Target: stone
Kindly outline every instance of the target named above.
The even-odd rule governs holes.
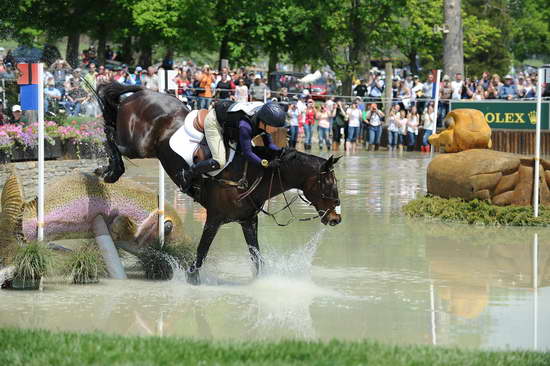
[[[429,194],[447,198],[458,197],[466,200],[479,199],[486,200],[496,205],[519,205],[524,206],[532,204],[534,184],[534,159],[519,155],[484,149],[473,149],[451,154],[441,154],[435,157],[429,164],[427,174],[427,189]],[[550,162],[541,159],[540,170],[540,204],[550,204]]]

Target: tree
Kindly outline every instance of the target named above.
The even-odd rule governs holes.
[[[546,0],[512,0],[510,5],[511,9],[512,24],[511,49],[515,58],[519,60],[523,60],[535,56],[550,56],[550,3]]]
[[[448,32],[444,38],[444,51],[443,55],[444,65],[444,70],[447,75],[453,75],[457,73],[464,73],[464,52],[463,48],[464,40],[462,17],[462,0],[444,0],[444,13],[445,23],[448,28]]]

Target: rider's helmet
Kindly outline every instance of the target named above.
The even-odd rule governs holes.
[[[282,107],[278,103],[274,102],[268,102],[261,107],[255,115],[254,118],[257,122],[261,121],[270,126],[275,127],[282,127],[285,125],[286,115]]]

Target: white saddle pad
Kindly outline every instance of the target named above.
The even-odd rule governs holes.
[[[174,133],[170,139],[169,144],[173,151],[175,152],[183,158],[189,166],[193,166],[193,156],[201,141],[203,140],[204,134],[196,129],[193,124],[194,121],[198,113],[198,110],[192,110],[186,117],[183,125]],[[206,173],[211,176],[215,176],[221,172],[227,166],[231,163],[235,155],[235,146],[231,146],[233,147],[230,151],[230,155],[225,166],[215,171]]]

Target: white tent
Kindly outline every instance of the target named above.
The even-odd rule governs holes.
[[[298,80],[301,83],[307,84],[312,83],[321,78],[322,76],[321,72],[318,69],[315,73],[309,74]]]

